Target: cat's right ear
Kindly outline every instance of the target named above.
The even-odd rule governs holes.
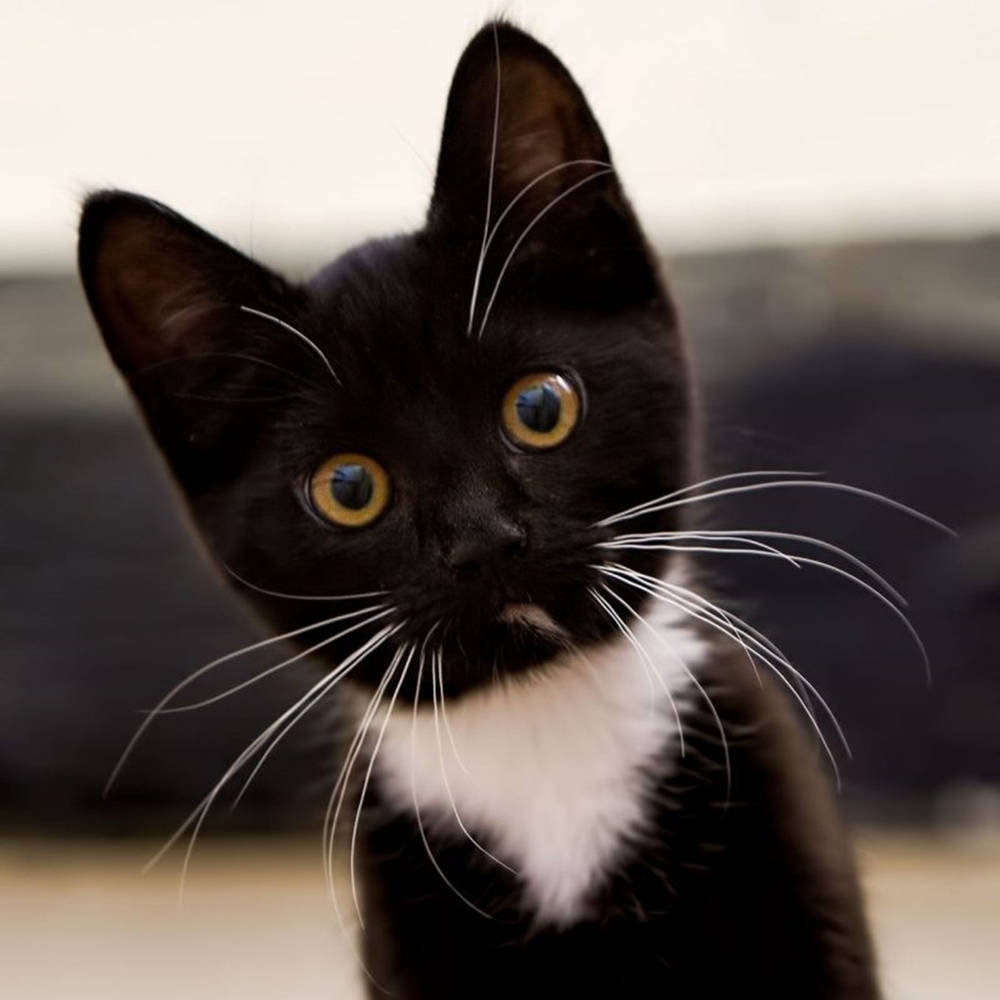
[[[248,350],[254,329],[270,325],[246,313],[244,307],[285,316],[294,308],[298,293],[281,278],[154,200],[118,191],[104,191],[87,198],[80,223],[78,253],[80,275],[89,304],[112,357],[139,402],[150,429],[189,494],[209,485],[235,453],[234,440],[240,428],[231,410],[211,400],[240,393],[263,371],[273,373],[277,368],[252,364],[247,355],[266,354],[266,349]]]

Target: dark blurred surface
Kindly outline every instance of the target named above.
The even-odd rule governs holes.
[[[717,557],[712,573],[731,605],[777,642],[829,700],[846,732],[855,758],[841,756],[845,802],[854,815],[877,820],[927,820],[1000,787],[1000,468],[1000,240],[729,253],[672,260],[669,269],[699,370],[707,435],[706,474],[765,468],[804,469],[888,495],[939,518],[961,532],[957,541],[869,501],[819,490],[777,490],[718,500],[706,516],[712,527],[800,531],[845,546],[884,573],[910,601],[908,614],[927,646],[935,678],[928,689],[918,651],[900,623],[873,598],[839,578],[758,558]],[[180,816],[206,792],[232,759],[301,690],[306,670],[264,682],[204,710],[160,719],[150,729],[107,802],[100,789],[141,715],[194,667],[262,635],[221,585],[188,532],[171,486],[105,356],[74,279],[0,279],[0,449],[0,816],[7,825],[42,830],[113,831],[163,823],[163,811]],[[260,773],[234,822],[245,827],[309,823],[307,803],[330,775],[329,720],[319,713],[293,733]],[[236,662],[201,693],[221,689],[278,659],[266,651],[256,659]]]

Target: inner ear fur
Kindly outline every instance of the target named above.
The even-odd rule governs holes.
[[[488,301],[503,279],[507,288],[560,308],[596,309],[603,312],[654,305],[672,321],[672,311],[656,264],[613,168],[606,140],[579,86],[555,55],[529,35],[503,21],[486,25],[469,43],[456,68],[448,99],[428,228],[445,238],[460,269],[471,259],[470,287],[483,288]],[[483,309],[469,323],[485,322]]]
[[[527,210],[537,209],[580,180],[610,167],[610,154],[603,135],[578,85],[553,53],[530,36],[509,24],[498,22],[485,26],[471,41],[458,62],[449,94],[431,210],[431,218],[446,217],[461,224],[471,211],[473,225],[481,227],[487,197],[492,199],[494,218],[520,194]],[[589,185],[591,195],[617,191],[617,180],[609,172]]]
[[[85,204],[80,225],[79,268],[86,295],[109,352],[135,395],[149,428],[189,498],[205,492],[237,472],[241,459],[252,445],[254,423],[241,418],[225,400],[252,394],[258,383],[283,384],[281,370],[303,360],[295,349],[284,366],[266,362],[284,340],[274,336],[273,327],[241,311],[243,305],[279,315],[291,315],[298,302],[298,292],[274,274],[157,202],[129,193],[109,191],[92,195]]]
[[[131,379],[154,364],[212,350],[231,339],[230,327],[239,325],[239,306],[278,301],[288,293],[284,282],[277,276],[158,202],[125,192],[102,191],[86,199],[81,219],[78,252],[81,278],[87,298],[113,359],[125,375]]]

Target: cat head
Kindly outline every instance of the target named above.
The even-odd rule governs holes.
[[[604,517],[682,487],[687,472],[689,387],[674,309],[613,166],[604,137],[575,81],[550,51],[508,24],[496,23],[476,34],[459,61],[448,100],[435,183],[425,226],[416,233],[367,243],[344,254],[305,284],[292,284],[154,201],[113,190],[88,198],[80,226],[79,271],[97,323],[186,499],[200,533],[239,590],[283,632],[356,612],[299,640],[310,647],[353,627],[315,652],[320,662],[337,663],[371,637],[376,644],[351,675],[372,684],[397,651],[441,648],[448,693],[542,663],[563,646],[602,641],[615,627],[590,596]],[[635,551],[620,560],[649,573],[662,571],[661,554]],[[671,526],[669,510],[633,522],[638,530]]]

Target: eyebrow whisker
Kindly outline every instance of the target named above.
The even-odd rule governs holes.
[[[313,340],[290,324],[268,313],[240,304],[240,310],[249,314],[266,319],[298,337],[320,357],[333,379],[342,387],[343,384],[326,355]]]

